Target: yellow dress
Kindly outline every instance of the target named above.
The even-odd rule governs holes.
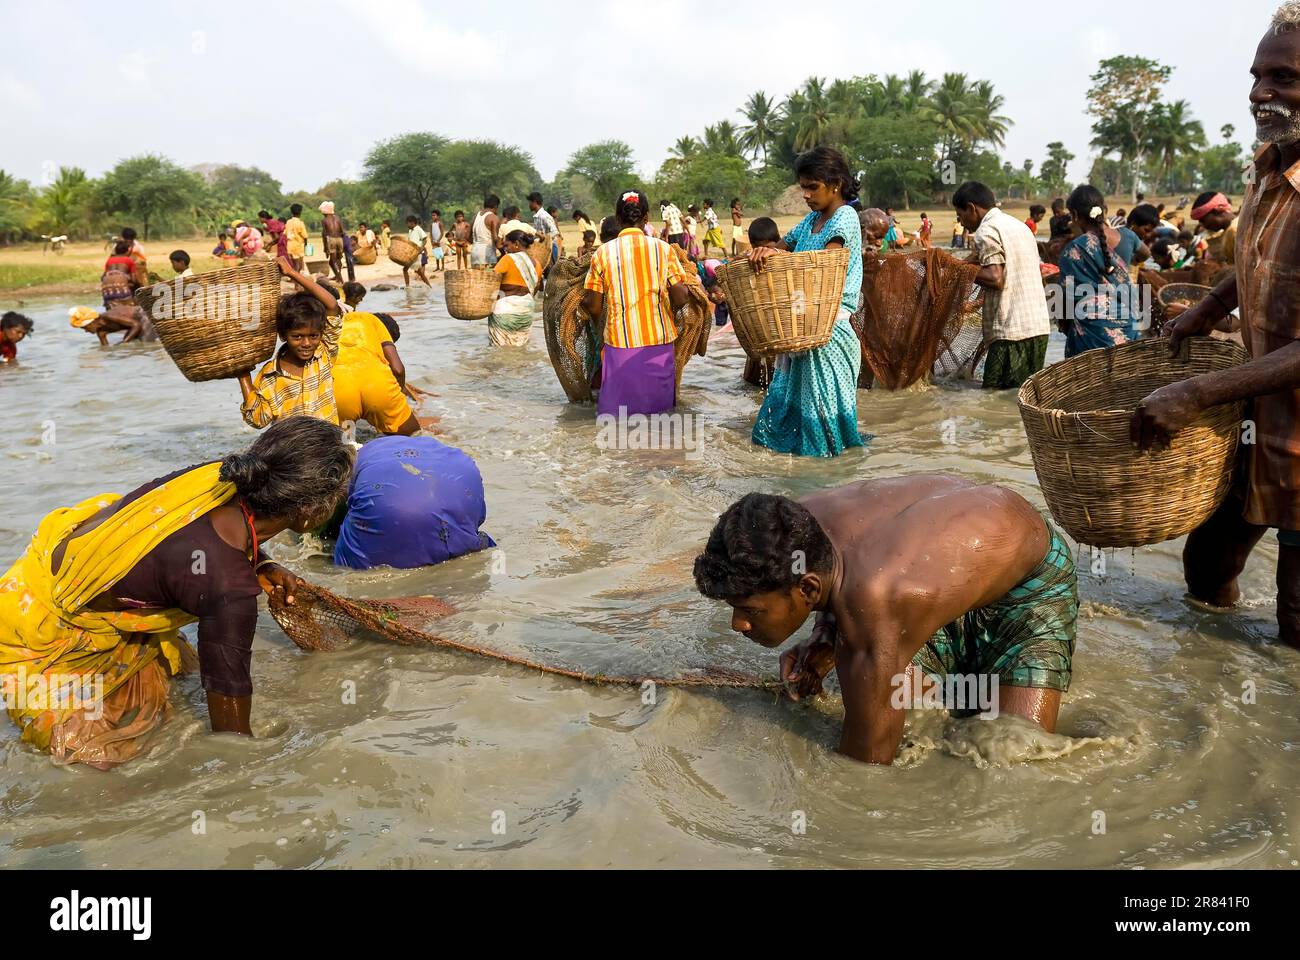
[[[42,520],[27,551],[0,578],[0,684],[8,714],[22,730],[22,738],[63,762],[120,763],[140,752],[143,737],[162,723],[167,711],[167,677],[181,671],[183,650],[192,663],[194,655],[177,630],[197,618],[179,609],[98,612],[85,609],[85,605],[121,580],[143,557],[174,532],[234,497],[234,484],[219,481],[220,464],[199,466],[145,493],[86,534],[69,538],[76,528],[121,497],[116,494],[103,494],[52,512]],[[96,689],[99,704],[55,702],[52,697],[29,696],[43,684],[48,689]],[[50,570],[55,549],[68,542],[57,574]]]

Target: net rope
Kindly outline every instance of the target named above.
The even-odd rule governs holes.
[[[454,612],[450,606],[434,597],[405,597],[380,599],[343,598],[321,587],[303,582],[295,590],[295,602],[289,606],[276,594],[270,595],[269,611],[288,637],[304,651],[335,650],[369,634],[403,645],[445,648],[591,684],[638,687],[649,681],[658,686],[756,689],[782,694],[785,688],[779,679],[749,674],[718,666],[704,666],[671,678],[640,674],[610,675],[550,664],[439,636],[422,628],[426,623]]]

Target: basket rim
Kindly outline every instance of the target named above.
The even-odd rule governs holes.
[[[1154,349],[1167,350],[1168,337],[1142,339],[1113,347],[1105,347],[1088,350],[1038,371],[1027,379],[1017,391],[1017,404],[1021,411],[1030,411],[1046,416],[1058,415],[1071,417],[1122,414],[1130,417],[1136,408],[1109,407],[1080,411],[1066,411],[1058,407],[1036,404],[1031,397],[1036,378],[1061,364],[1070,363],[1084,357],[1090,357],[1090,362],[1094,361],[1103,353],[1123,351],[1134,352],[1138,350],[1149,353]],[[1206,349],[1223,354],[1225,359],[1235,355],[1240,357],[1235,363],[1241,363],[1250,358],[1244,347],[1234,341],[1206,336],[1191,338],[1184,342],[1187,349]],[[1197,342],[1202,346],[1191,346]],[[1232,403],[1219,405],[1227,407]]]

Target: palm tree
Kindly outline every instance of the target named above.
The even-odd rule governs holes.
[[[4,239],[23,230],[28,212],[28,204],[32,190],[26,181],[15,178],[3,170],[0,170],[0,239]]]
[[[810,149],[821,143],[832,118],[826,95],[824,79],[810,76],[801,89],[787,98],[784,108],[791,133],[794,149],[801,151]]]
[[[934,84],[926,78],[923,70],[915,69],[910,71],[904,82],[905,90],[903,100],[904,109],[909,113],[917,110],[929,96]]]
[[[1190,117],[1190,106],[1186,100],[1181,99],[1171,104],[1156,104],[1148,131],[1147,153],[1158,158],[1164,183],[1169,185],[1171,169],[1178,158],[1204,146],[1206,141],[1202,124]]]
[[[85,170],[75,167],[60,167],[57,177],[39,196],[37,204],[44,225],[55,234],[73,234],[85,225],[90,186]]]
[[[893,74],[886,74],[880,85],[880,93],[885,111],[897,111],[905,108],[907,95],[907,85],[905,79]]]
[[[947,161],[956,145],[973,143],[979,139],[980,121],[972,105],[968,83],[965,73],[946,73],[922,109],[923,117],[938,126],[942,142],[942,160]]]
[[[739,133],[738,129],[729,120],[722,120],[715,125],[705,128],[702,140],[704,152],[711,153],[738,156],[741,152]]]
[[[776,136],[779,117],[775,104],[764,92],[758,91],[749,97],[742,111],[748,123],[741,130],[741,146],[756,159],[759,152],[763,153],[763,166],[767,166],[769,149]]]
[[[699,154],[701,147],[700,141],[694,137],[684,136],[678,139],[670,150],[670,155],[673,159],[683,161],[691,159]]]
[[[976,120],[977,133],[976,142],[984,141],[996,147],[1004,147],[1005,135],[1011,123],[1011,119],[998,113],[1004,104],[1004,97],[995,93],[992,82],[980,80],[970,90],[970,97]]]

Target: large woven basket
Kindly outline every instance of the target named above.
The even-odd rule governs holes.
[[[280,269],[276,262],[247,262],[241,266],[139,288],[134,297],[152,323],[165,349],[187,379],[197,382],[228,378],[252,369],[275,353],[277,338],[275,323],[280,294]]]
[[[388,256],[391,261],[405,267],[411,267],[419,258],[421,248],[405,237],[399,236],[391,236],[389,243]]]
[[[448,312],[452,317],[464,320],[476,320],[485,318],[491,313],[493,304],[500,287],[500,276],[490,269],[473,269],[448,271],[445,277],[445,293]]]
[[[368,247],[354,247],[353,260],[356,265],[371,265],[375,263],[377,258],[376,250],[374,246]]]
[[[527,253],[534,262],[539,275],[543,274],[551,262],[552,250],[552,245],[550,241],[543,237],[532,244],[528,249]]]
[[[1147,339],[1112,348],[1090,350],[1034,374],[1019,388],[1018,401],[1039,483],[1053,518],[1078,542],[1100,547],[1131,547],[1161,542],[1186,534],[1204,522],[1225,499],[1231,484],[1245,402],[1220,405],[1204,411],[1193,423],[1174,434],[1168,448],[1141,452],[1130,441],[1130,420],[1139,403],[1154,389],[1198,375],[1230,368],[1249,358],[1244,348],[1230,341],[1199,337],[1186,339],[1178,357],[1169,357],[1167,338]]]
[[[717,276],[724,290],[737,337],[748,354],[760,358],[805,351],[825,345],[830,339],[843,294],[849,258],[847,248],[829,250],[779,254],[766,260],[760,273],[755,273],[746,258],[736,259],[718,269]]]

